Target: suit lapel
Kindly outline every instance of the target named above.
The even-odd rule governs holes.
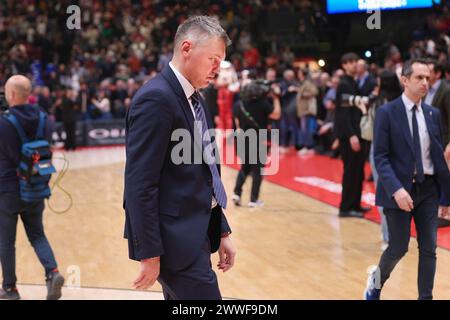
[[[169,65],[166,65],[161,73],[162,75],[168,82],[174,91],[177,95],[177,97],[180,106],[184,114],[189,125],[189,129],[192,135],[194,134],[194,117],[190,106],[182,87],[173,71],[172,70]]]
[[[426,121],[427,130],[431,141],[433,139],[432,137],[434,134],[432,125],[431,125],[433,121],[432,116],[433,116],[433,112],[432,110],[428,108],[428,106],[423,103],[422,104],[422,109],[424,113],[425,123]]]
[[[409,123],[406,111],[406,108],[400,96],[399,101],[399,103],[395,104],[396,108],[396,115],[399,122],[397,123],[401,124],[405,124],[404,125],[400,125],[401,128],[405,138],[406,139],[409,146],[414,153],[414,150],[411,132],[410,130]]]

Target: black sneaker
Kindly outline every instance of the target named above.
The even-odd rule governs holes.
[[[364,216],[365,215],[361,212],[355,211],[351,210],[353,211],[343,211],[339,212],[339,217],[343,218],[348,217],[363,218]]]
[[[12,288],[4,289],[0,289],[0,299],[9,300],[19,300],[21,299],[18,291],[16,287],[14,287]]]
[[[46,282],[48,292],[47,296],[47,300],[56,300],[60,299],[62,294],[61,291],[63,285],[65,280],[63,276],[57,271],[54,271],[49,273],[47,277]]]
[[[364,207],[362,206],[353,211],[356,211],[364,213],[371,211],[373,209],[370,207]]]

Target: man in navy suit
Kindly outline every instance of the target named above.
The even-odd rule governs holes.
[[[433,299],[432,295],[436,265],[437,227],[439,204],[441,215],[448,215],[450,200],[450,173],[444,157],[440,113],[438,109],[426,104],[422,100],[426,94],[429,86],[430,71],[426,61],[418,59],[405,62],[402,70],[401,79],[404,89],[402,96],[379,108],[375,119],[374,140],[374,156],[380,182],[377,187],[376,204],[383,207],[386,215],[390,238],[389,245],[381,257],[378,267],[373,269],[369,276],[365,299],[376,300],[380,297],[381,289],[396,265],[408,250],[410,235],[411,221],[413,217],[416,226],[419,249],[418,283],[419,299]]]
[[[188,19],[179,26],[175,36],[173,60],[156,77],[142,86],[134,96],[126,118],[126,157],[124,207],[126,213],[125,234],[129,244],[129,257],[140,262],[141,271],[134,284],[137,289],[145,289],[153,285],[156,279],[162,286],[165,299],[222,299],[215,274],[211,267],[210,256],[212,252],[219,251],[220,260],[218,267],[225,272],[233,266],[236,252],[229,237],[231,231],[223,212],[226,206],[227,199],[219,173],[220,168],[215,155],[208,153],[215,144],[208,131],[213,126],[209,112],[197,91],[205,87],[214,80],[219,71],[221,62],[225,57],[225,48],[231,41],[216,19],[204,16],[196,16]],[[182,164],[176,156],[180,152],[175,134],[189,132],[189,148],[183,148]]]

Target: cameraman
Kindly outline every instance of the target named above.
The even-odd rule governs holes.
[[[19,179],[17,175],[17,168],[20,162],[22,143],[15,127],[4,117],[0,115],[0,243],[0,259],[2,270],[3,282],[0,291],[0,299],[16,300],[21,298],[16,286],[17,279],[15,270],[16,264],[15,247],[17,223],[19,215],[26,230],[27,236],[45,270],[47,289],[47,299],[52,300],[61,298],[61,289],[64,279],[57,269],[57,264],[51,247],[44,232],[43,219],[44,201],[25,202],[20,198]],[[39,122],[39,107],[28,104],[28,99],[31,92],[31,81],[25,77],[18,74],[8,79],[5,86],[5,92],[6,100],[10,108],[9,113],[15,117],[27,136],[30,140],[36,133]],[[51,126],[48,120],[45,131],[47,140],[51,139]]]
[[[280,90],[276,85],[263,82],[256,80],[242,87],[240,94],[240,100],[235,103],[233,109],[233,115],[237,131],[245,138],[244,154],[238,154],[242,161],[241,169],[238,174],[232,199],[235,205],[240,206],[241,202],[242,188],[248,175],[251,173],[253,178],[250,202],[248,204],[249,207],[255,207],[262,206],[263,202],[258,199],[262,180],[261,172],[265,165],[266,161],[265,155],[260,157],[259,151],[267,141],[263,141],[259,135],[259,129],[268,129],[269,120],[276,120],[280,118],[281,114],[281,109],[279,97]],[[251,147],[249,139],[246,136],[249,130],[255,130],[257,136],[256,149]],[[255,155],[250,153],[250,151],[256,151],[256,161],[250,161],[255,159]]]

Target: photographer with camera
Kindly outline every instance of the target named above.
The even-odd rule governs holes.
[[[345,75],[341,79],[336,91],[336,100],[335,123],[334,127],[336,136],[338,138],[344,167],[342,182],[342,190],[339,217],[354,217],[363,218],[363,212],[368,209],[361,207],[361,201],[364,176],[364,166],[369,143],[361,137],[360,121],[363,113],[357,108],[348,108],[347,103],[346,94],[358,98],[350,101],[350,104],[357,106],[361,104],[358,85],[355,80],[356,72],[356,64],[359,58],[355,53],[347,53],[342,56],[341,61],[342,67],[345,71]]]
[[[379,75],[377,87],[367,96],[363,96],[343,95],[342,106],[355,107],[359,107],[363,115],[360,122],[361,132],[361,137],[366,140],[372,142],[373,140],[375,116],[377,109],[383,105],[397,98],[401,95],[402,91],[400,83],[396,74],[388,70],[384,70]],[[378,210],[381,220],[381,227],[382,239],[381,250],[383,251],[388,247],[389,238],[387,222],[383,207],[378,206]],[[373,143],[370,149],[369,158],[372,170],[375,186],[377,185],[379,176],[375,166]]]
[[[241,88],[240,95],[240,100],[236,102],[233,108],[233,115],[237,129],[240,135],[245,140],[237,139],[245,144],[237,147],[239,157],[242,161],[241,169],[238,174],[232,199],[235,205],[240,206],[241,202],[242,188],[248,175],[252,174],[253,179],[250,202],[248,204],[249,207],[258,207],[264,204],[259,198],[260,187],[262,182],[262,171],[266,163],[266,155],[260,155],[260,151],[267,142],[259,133],[259,130],[267,130],[270,120],[276,120],[280,118],[281,114],[281,109],[279,96],[280,90],[276,85],[269,82],[258,80],[254,80]],[[254,144],[249,141],[252,133],[256,133],[256,143]],[[243,149],[244,154],[239,154],[240,149]],[[272,104],[270,102],[271,98]]]

